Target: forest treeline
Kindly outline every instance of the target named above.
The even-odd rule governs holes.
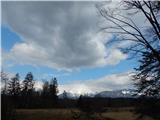
[[[42,88],[41,90],[36,90],[35,86],[35,82],[33,74],[30,72],[25,76],[24,80],[21,81],[18,72],[14,77],[10,78],[9,78],[6,73],[2,72],[1,73],[1,79],[4,84],[2,89],[1,90],[1,104],[2,110],[1,114],[2,120],[13,120],[13,118],[15,118],[16,111],[14,110],[19,109],[38,109],[47,108],[51,109],[62,108],[69,109],[74,108],[78,109],[84,113],[88,116],[94,113],[100,113],[108,111],[111,108],[115,108],[130,107],[135,108],[136,112],[146,114],[151,114],[151,116],[155,116],[156,115],[152,113],[158,113],[160,112],[159,107],[160,109],[160,100],[159,98],[151,97],[145,97],[143,96],[139,98],[105,98],[94,96],[96,97],[92,97],[85,95],[80,95],[79,98],[75,99],[69,98],[66,91],[63,92],[63,97],[59,98],[58,95],[58,85],[57,78],[53,77],[51,80],[47,81],[47,80],[43,83]],[[73,116],[74,114],[76,117],[76,113],[73,112]]]
[[[27,74],[22,82],[20,82],[20,77],[18,73],[13,77],[9,79],[6,74],[2,72],[1,75],[1,79],[4,84],[1,92],[2,96],[2,98],[4,97],[10,100],[16,108],[30,108],[38,106],[41,107],[51,107],[56,106],[58,99],[58,94],[57,96],[58,90],[58,85],[57,80],[55,77],[50,80],[50,82],[46,80],[43,84],[42,89],[43,90],[36,90],[35,86],[35,82],[33,74],[31,72],[27,73]]]
[[[21,81],[18,72],[14,77],[10,78],[9,78],[6,73],[2,72],[1,73],[1,80],[4,84],[1,90],[2,103],[6,103],[8,101],[11,103],[14,108],[76,108],[81,106],[83,109],[83,107],[90,108],[90,105],[95,108],[99,107],[100,110],[100,108],[111,107],[123,107],[136,106],[141,103],[148,103],[148,101],[153,101],[157,103],[158,104],[160,104],[160,103],[155,101],[159,100],[159,98],[142,96],[138,98],[105,98],[94,96],[96,97],[92,97],[85,95],[80,95],[78,99],[69,98],[66,91],[63,92],[61,98],[58,97],[58,82],[56,77],[54,77],[50,80],[47,81],[47,80],[43,82],[42,89],[36,90],[35,83],[37,81],[35,81],[33,73],[29,72],[27,74],[24,79],[24,80]]]
[[[30,72],[25,76],[24,80],[20,80],[20,76],[18,73],[14,76],[11,78],[9,78],[7,74],[3,72],[1,72],[1,84],[2,82],[1,91],[1,116],[2,120],[13,120],[17,117],[15,117],[16,113],[16,109],[23,108],[27,109],[36,108],[53,108],[58,107],[58,94],[57,96],[58,90],[58,85],[57,80],[55,77],[48,81],[47,80],[43,83],[42,90],[36,90],[35,83],[34,75]]]

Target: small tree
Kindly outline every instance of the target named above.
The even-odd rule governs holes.
[[[64,89],[63,94],[63,99],[67,99],[68,98],[67,93]]]

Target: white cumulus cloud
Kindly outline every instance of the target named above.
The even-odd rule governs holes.
[[[92,93],[104,91],[109,90],[109,91],[113,90],[122,89],[132,88],[133,86],[133,81],[131,79],[131,72],[127,72],[123,73],[107,75],[103,77],[96,79],[84,80],[86,81],[82,80],[79,80],[75,82],[71,82],[67,84],[61,85],[59,85],[59,90],[61,94],[64,90],[65,90],[72,93],[80,93],[78,94]]]
[[[7,1],[2,3],[2,24],[9,27],[12,31],[16,33],[21,37],[22,41],[18,43],[15,43],[8,53],[2,54],[2,57],[5,57],[4,60],[11,60],[18,64],[27,64],[39,66],[46,66],[51,68],[68,70],[75,69],[83,67],[97,67],[107,65],[113,65],[117,64],[122,60],[126,59],[127,55],[123,54],[118,48],[112,48],[112,50],[108,49],[105,44],[108,40],[112,38],[111,34],[109,35],[97,33],[98,29],[97,23],[99,22],[99,18],[97,14],[97,10],[95,6],[94,2],[56,2],[52,1],[48,2],[11,2]]]

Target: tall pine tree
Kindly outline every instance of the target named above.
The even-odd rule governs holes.
[[[47,98],[49,97],[49,82],[47,81],[45,81],[42,87],[43,87],[42,92],[42,97]]]
[[[52,102],[53,100],[53,105],[57,104],[58,98],[58,94],[57,96],[58,92],[58,86],[57,79],[56,78],[52,78],[49,86],[49,91]]]
[[[30,71],[26,76],[23,82],[22,83],[23,86],[22,93],[23,98],[24,106],[27,107],[32,103],[32,98],[34,90],[34,82],[35,84],[33,75]]]
[[[18,73],[12,78],[11,79],[8,84],[8,94],[15,97],[20,95],[20,90],[21,90],[20,86],[20,82],[19,78],[20,78]]]

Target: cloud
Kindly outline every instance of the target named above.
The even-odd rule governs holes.
[[[80,80],[73,83],[63,84],[65,85],[59,85],[59,90],[61,94],[64,90],[65,90],[72,93],[77,93],[81,94],[88,93],[92,93],[104,91],[108,90],[111,91],[109,90],[125,89],[133,87],[132,84],[133,86],[133,81],[131,81],[131,72],[127,72],[123,73],[107,75],[103,77],[97,79],[93,79],[84,81],[84,80],[82,81]]]
[[[35,90],[41,90],[43,85],[43,82],[41,81],[35,81],[34,88],[35,86]]]
[[[123,54],[118,48],[112,48],[112,50],[106,47],[105,42],[112,38],[111,34],[107,35],[105,34],[97,33],[98,29],[97,24],[99,20],[95,6],[94,2],[52,2],[2,2],[2,24],[8,26],[22,38],[22,42],[13,44],[14,45],[9,52],[2,55],[7,60],[11,60],[18,64],[29,64],[39,66],[46,66],[51,68],[68,70],[75,69],[83,67],[97,67],[107,65],[113,65],[117,64],[122,60],[126,59],[127,55]]]
[[[128,72],[107,75],[96,79],[82,80],[74,80],[69,82],[65,84],[59,84],[58,86],[59,94],[63,93],[64,90],[68,92],[70,92],[74,94],[78,94],[93,93],[104,91],[105,91],[109,90],[107,91],[122,89],[132,88],[133,86],[133,81],[131,79],[132,72],[128,71]],[[42,89],[42,86],[44,81],[35,80],[35,84],[34,86],[36,90]],[[7,73],[8,77],[9,78],[11,78],[16,75],[12,73]],[[1,81],[0,87],[3,87],[3,81]],[[22,84],[22,79],[20,81]]]

